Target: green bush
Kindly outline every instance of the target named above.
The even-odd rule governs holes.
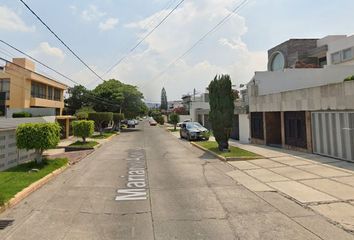
[[[113,113],[111,112],[90,112],[88,116],[89,120],[93,120],[95,123],[97,129],[99,130],[100,134],[102,134],[103,130],[103,124],[106,123],[106,124],[113,120]]]
[[[13,113],[12,116],[14,118],[27,118],[32,117],[32,114],[27,112],[16,112],[18,113]]]
[[[0,206],[4,205],[5,203],[5,197],[0,191]]]
[[[354,80],[354,75],[353,75],[351,76],[350,76],[344,79],[344,81],[350,81]]]
[[[162,115],[158,115],[154,117],[155,121],[161,125],[165,124],[164,123],[164,119]]]
[[[87,112],[78,112],[74,115],[78,118],[77,119],[81,120],[88,119],[88,117],[89,113]]]
[[[209,96],[210,112],[209,117],[212,124],[212,130],[220,151],[227,150],[229,149],[228,141],[230,137],[231,132],[233,123],[234,109],[234,94],[232,88],[232,84],[231,79],[229,75],[223,75],[219,76],[216,76],[213,81],[211,81],[208,88],[209,90]]]
[[[170,116],[170,120],[171,124],[175,125],[174,126],[174,130],[176,130],[176,127],[178,123],[180,120],[179,115],[175,113],[172,113]]]
[[[113,130],[119,130],[120,128],[120,123],[123,119],[124,120],[125,117],[123,113],[114,113],[113,116],[114,125]]]
[[[58,144],[60,140],[60,131],[61,129],[58,123],[25,123],[19,125],[16,130],[16,135],[17,147],[20,149],[24,149],[29,150],[33,149],[37,152],[37,156],[36,160],[38,164],[42,162],[42,155],[43,151],[48,149],[55,148]]]
[[[81,120],[79,121],[73,121],[72,123],[73,135],[82,138],[84,143],[86,143],[86,138],[87,138],[93,135],[94,131],[94,121],[90,120]]]

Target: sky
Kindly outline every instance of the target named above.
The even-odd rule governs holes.
[[[291,38],[321,38],[327,35],[339,34],[350,35],[354,34],[353,8],[354,0],[325,0],[319,1],[297,0],[251,0],[227,21],[195,47],[190,53],[179,60],[175,61],[181,55],[239,4],[242,0],[185,0],[136,50],[132,52],[116,67],[106,75],[103,74],[121,58],[168,14],[181,0],[64,0],[60,1],[26,0],[27,4],[94,70],[105,79],[117,79],[125,83],[138,86],[147,101],[159,103],[162,86],[166,89],[168,100],[179,100],[183,94],[193,93],[193,88],[202,93],[216,74],[229,74],[235,86],[248,82],[256,71],[265,71],[267,64],[267,50]],[[0,0],[0,38],[65,74],[90,89],[102,82],[76,59],[24,6],[19,0]],[[22,56],[0,43],[0,56],[8,59]],[[72,86],[70,82],[47,69],[36,65],[38,71]]]

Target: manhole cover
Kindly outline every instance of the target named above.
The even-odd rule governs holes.
[[[0,230],[2,230],[9,226],[11,226],[14,221],[15,220],[0,220]]]

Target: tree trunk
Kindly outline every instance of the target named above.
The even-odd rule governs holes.
[[[177,124],[174,124],[174,131],[176,131],[176,128]]]
[[[36,158],[35,159],[37,164],[41,164],[42,162],[43,157],[42,159],[43,151],[42,149],[37,149],[35,150],[36,156]]]
[[[86,143],[86,137],[82,137],[83,141],[83,143]]]

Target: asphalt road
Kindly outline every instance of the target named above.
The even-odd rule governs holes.
[[[300,225],[257,195],[240,186],[224,173],[234,170],[232,167],[195,148],[185,141],[178,139],[159,127],[152,127],[142,122],[137,129],[123,133],[74,166],[34,193],[15,207],[0,215],[0,219],[14,219],[14,225],[0,231],[0,239],[46,240],[51,239],[145,239],[302,239],[320,239],[316,234]]]

